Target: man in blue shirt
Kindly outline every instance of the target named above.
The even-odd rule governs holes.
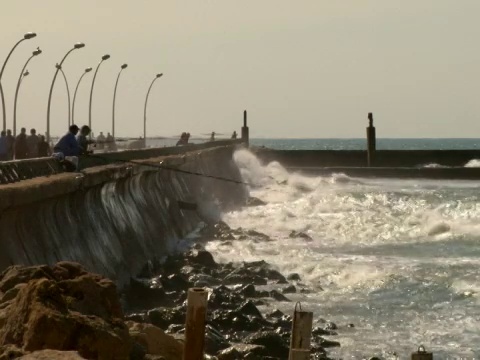
[[[71,125],[68,133],[63,136],[57,143],[54,147],[54,152],[58,153],[59,152],[66,156],[78,156],[80,153],[80,148],[77,141],[75,136],[76,136],[79,130],[78,125]]]

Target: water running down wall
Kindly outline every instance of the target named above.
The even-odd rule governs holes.
[[[51,264],[61,260],[78,261],[91,270],[115,279],[120,285],[139,272],[150,261],[162,258],[174,248],[176,241],[195,229],[207,217],[216,218],[222,211],[243,203],[247,193],[243,185],[214,179],[144,166],[133,166],[136,174],[50,199],[4,210],[0,215],[0,270],[14,264]],[[180,169],[237,180],[241,180],[239,170],[232,160],[233,146],[224,146],[161,159],[165,164],[176,163]],[[199,211],[181,210],[178,200],[198,204]],[[132,168],[132,164],[124,164],[117,172],[124,172],[123,166]],[[159,164],[152,158],[152,163]]]

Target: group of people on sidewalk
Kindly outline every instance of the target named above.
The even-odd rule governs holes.
[[[30,135],[27,136],[26,129],[22,127],[20,134],[14,137],[11,130],[1,131],[0,136],[0,161],[8,161],[16,159],[24,159],[42,157],[46,157],[50,155],[50,148],[43,135],[37,135],[35,129],[30,129]]]

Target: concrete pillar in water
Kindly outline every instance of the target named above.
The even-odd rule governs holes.
[[[313,316],[313,312],[299,311],[295,310],[292,323],[292,330],[290,348],[290,360],[293,360],[292,350],[310,350],[311,334],[312,330]]]
[[[208,292],[202,288],[193,288],[188,290],[186,322],[185,331],[185,342],[184,347],[183,360],[203,360],[204,355],[205,330],[207,307],[207,300]]]
[[[245,109],[244,114],[244,123],[242,128],[241,130],[243,143],[244,142],[248,148],[249,144],[249,128],[247,125],[247,112]]]
[[[427,352],[424,347],[425,346],[420,346],[416,352],[411,354],[411,360],[433,360],[433,355],[431,352]]]
[[[374,162],[376,147],[376,131],[374,126],[373,125],[373,114],[369,112],[368,117],[369,121],[369,125],[366,130],[367,132],[367,157],[368,167],[373,166]]]
[[[290,356],[290,360],[309,360],[310,358],[310,350],[300,349],[292,349],[291,352]]]

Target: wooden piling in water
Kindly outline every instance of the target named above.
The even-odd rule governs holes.
[[[185,328],[185,342],[184,347],[183,360],[203,360],[204,354],[205,330],[207,307],[207,302],[208,292],[202,288],[192,288],[188,290],[187,305],[187,310]]]
[[[300,306],[300,311],[297,311],[297,304],[295,307],[295,311],[293,317],[292,326],[292,330],[290,348],[290,360],[294,359],[292,354],[293,350],[306,350],[310,351],[311,335],[312,331],[313,317],[313,312],[302,311]]]
[[[425,347],[421,345],[415,353],[412,353],[411,358],[411,360],[433,360],[433,355],[431,352],[427,352],[425,349]]]
[[[249,145],[249,128],[247,124],[247,112],[248,111],[244,110],[244,122],[243,126],[241,130],[242,138],[243,141],[248,148]]]
[[[374,165],[374,160],[376,148],[376,131],[374,126],[373,125],[373,114],[369,112],[368,117],[369,121],[369,125],[366,129],[367,135],[367,162],[369,167]]]
[[[290,360],[309,360],[310,358],[310,350],[302,349],[292,349],[291,352],[290,356]]]

